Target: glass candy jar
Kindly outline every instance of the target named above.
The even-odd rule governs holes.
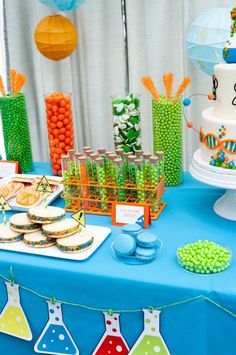
[[[18,93],[16,96],[9,94],[0,98],[0,107],[1,113],[4,142],[7,160],[19,161],[20,166],[23,173],[27,173],[31,171],[33,167],[30,137],[26,104],[25,95],[24,93]]]
[[[154,151],[163,151],[165,155],[165,171],[166,179],[165,184],[169,186],[177,185],[182,183],[183,179],[182,156],[182,151],[183,147],[182,142],[183,131],[182,126],[182,98],[178,99],[176,102],[172,101],[167,101],[165,96],[162,94],[159,101],[152,100],[153,133]]]
[[[71,94],[67,93],[56,92],[45,95],[45,103],[47,122],[48,139],[50,155],[50,159],[52,167],[53,174],[61,176],[61,155],[67,154],[68,150],[73,149],[74,147],[74,131],[72,113],[72,105]]]
[[[113,117],[114,137],[114,141],[115,149],[123,149],[124,152],[129,152],[134,153],[136,149],[141,149],[141,138],[140,115],[140,99],[138,94],[132,93],[129,94],[125,93],[123,94],[119,94],[112,97],[112,109]]]

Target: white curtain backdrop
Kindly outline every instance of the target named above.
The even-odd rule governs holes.
[[[73,93],[74,115],[76,126],[76,133],[79,149],[84,145],[90,145],[95,149],[102,145],[110,149],[113,149],[113,136],[111,110],[111,94],[125,91],[126,68],[120,0],[86,0],[84,4],[69,16],[77,27],[79,36],[79,44],[77,50],[70,58],[60,62],[53,62],[46,59],[37,51],[33,39],[34,29],[40,19],[52,12],[37,0],[5,0],[6,7],[8,42],[11,67],[23,72],[29,78],[25,90],[27,97],[34,160],[48,160],[48,155],[44,109],[43,94],[52,91],[64,91]],[[192,79],[192,83],[188,90],[187,94],[198,93],[209,93],[211,89],[211,78],[205,74],[196,71],[188,60],[185,49],[185,39],[188,27],[205,9],[212,7],[235,7],[235,0],[126,0],[128,37],[130,91],[140,92],[141,96],[142,120],[142,142],[145,150],[152,150],[151,98],[140,82],[141,76],[148,74],[152,76],[161,92],[163,88],[161,75],[165,72],[173,72],[175,76],[175,88],[179,85],[184,75],[189,75]],[[193,153],[198,146],[197,135],[191,130],[185,128],[184,141],[184,167],[187,169]],[[205,98],[196,97],[191,106],[187,111],[188,117],[198,128],[202,109],[211,104]]]

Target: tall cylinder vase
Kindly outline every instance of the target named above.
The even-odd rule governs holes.
[[[61,176],[62,175],[61,162],[61,156],[66,155],[69,150],[74,149],[75,142],[74,141],[74,130],[72,112],[72,103],[71,94],[69,93],[54,92],[45,95],[45,108],[47,120],[48,141],[49,147],[51,165],[53,174]]]
[[[141,149],[141,138],[140,115],[140,100],[138,94],[130,93],[126,93],[122,94],[113,95],[112,100],[113,124],[114,130],[114,141],[115,149],[121,149],[125,152],[135,153],[135,151]]]
[[[31,171],[33,167],[30,137],[26,104],[25,95],[22,93],[18,93],[16,96],[9,94],[0,98],[0,107],[2,122],[4,142],[7,160],[18,161],[20,165],[22,172],[26,173]]]
[[[182,155],[183,146],[182,139],[183,134],[182,117],[182,100],[181,98],[175,102],[171,101],[167,101],[165,96],[162,94],[159,101],[152,100],[153,133],[154,151],[163,151],[165,155],[165,173],[166,177],[165,184],[168,186],[172,186],[181,184],[183,180]]]

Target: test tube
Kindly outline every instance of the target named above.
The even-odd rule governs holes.
[[[114,161],[116,168],[116,181],[118,186],[121,187],[125,186],[124,171],[124,165],[122,159],[118,158],[117,157]],[[126,199],[126,190],[124,189],[119,188],[117,189],[118,201],[125,201]]]
[[[150,160],[149,160],[151,156],[151,153],[150,152],[147,152],[143,153],[143,162],[144,178],[145,184],[148,184],[150,180]]]
[[[80,158],[83,154],[79,152],[74,154],[75,162],[75,175],[76,179],[78,179],[79,181],[80,177],[80,173],[79,160],[79,156]]]
[[[124,168],[123,166],[124,176],[125,181],[128,180],[129,180],[129,162],[128,157],[130,154],[130,152],[124,152],[122,157]]]
[[[104,162],[106,175],[106,179],[109,180],[110,180],[109,171],[110,162],[109,155],[114,154],[114,152],[112,151],[108,151],[105,153]]]
[[[109,176],[111,180],[115,185],[116,183],[116,176],[115,165],[114,161],[117,157],[118,156],[114,153],[113,153],[109,155],[108,154],[109,162],[109,167],[108,172],[109,170]]]
[[[165,176],[164,161],[164,152],[162,151],[158,151],[157,150],[156,155],[158,158],[158,170],[159,178],[163,178]]]
[[[99,158],[99,154],[97,153],[92,153],[90,156],[90,157],[92,160],[93,179],[96,180],[93,182],[97,183],[98,182],[97,171],[96,163],[96,159]],[[99,187],[94,187],[94,191],[96,198],[100,196],[100,191]]]
[[[136,187],[136,169],[134,161],[135,161],[136,157],[134,155],[130,155],[128,156],[129,166],[129,178],[130,182],[133,186],[131,187]],[[135,190],[130,190],[133,197],[136,198],[137,195]]]
[[[159,181],[158,168],[158,157],[156,156],[151,156],[150,159],[150,182],[153,187],[156,187]],[[155,212],[158,210],[158,202],[152,206],[152,211]],[[151,196],[151,200],[156,200],[156,194],[154,191]]]
[[[94,151],[91,149],[85,151],[85,155],[87,158],[87,173],[89,178],[93,178],[93,164],[91,156],[92,153],[93,155]]]
[[[139,149],[140,150],[136,150],[135,153],[136,157],[140,159],[142,158],[143,154],[143,150]]]
[[[63,179],[65,182],[69,182],[70,180],[69,163],[69,156],[67,155],[63,155],[61,158],[62,171],[62,175]],[[68,184],[64,184],[65,206],[65,207],[69,207],[70,205],[70,198],[67,197],[70,197],[70,191],[71,193],[70,187]]]
[[[75,154],[75,149],[71,149],[67,151],[67,153],[69,157],[69,170],[71,178],[73,176],[75,176],[75,160],[74,156]]]
[[[96,161],[97,172],[97,176],[99,184],[101,185],[100,190],[100,196],[102,201],[101,204],[101,208],[103,211],[107,211],[107,203],[105,202],[107,199],[107,190],[104,186],[106,183],[106,179],[105,166],[104,161],[102,157],[98,158],[96,158],[95,163]]]
[[[86,146],[84,147],[83,148],[83,155],[85,155],[85,153],[87,150],[91,150],[91,147],[90,146]]]
[[[87,157],[85,156],[81,156],[79,157],[80,169],[80,178],[81,184],[88,184],[87,166]],[[89,196],[89,190],[88,186],[85,186],[81,185],[81,188],[82,198],[87,199]],[[87,210],[89,210],[90,206],[90,202],[82,199],[82,207]]]
[[[122,158],[124,152],[123,149],[118,149],[120,148],[116,149],[115,150],[116,155],[117,153],[117,158]]]
[[[100,148],[98,149],[98,153],[103,159],[105,168],[105,172],[107,170],[108,162],[108,158],[106,154],[106,148]]]
[[[145,191],[141,190],[145,187],[144,176],[143,167],[143,163],[142,159],[135,159],[134,161],[136,169],[136,185],[138,189],[137,194],[138,199],[138,203],[144,203],[145,201]]]

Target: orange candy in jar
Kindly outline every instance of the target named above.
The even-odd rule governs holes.
[[[48,138],[50,154],[50,158],[52,167],[53,174],[61,176],[62,175],[61,164],[61,156],[66,155],[67,151],[74,148],[74,133],[72,113],[72,109],[71,94],[66,93],[54,92],[56,93],[47,94],[45,97],[46,112],[47,122]]]

